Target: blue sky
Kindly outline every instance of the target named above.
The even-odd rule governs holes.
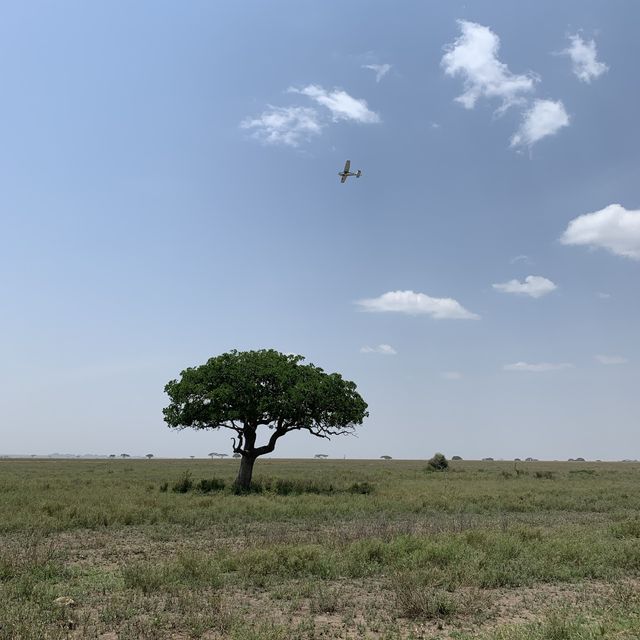
[[[295,434],[278,445],[281,456],[427,457],[437,450],[466,457],[637,458],[640,447],[639,365],[640,192],[638,185],[640,43],[634,31],[640,17],[637,2],[564,2],[384,3],[277,2],[5,3],[0,10],[0,254],[2,310],[0,317],[0,453],[127,453],[179,456],[231,450],[228,433],[171,432],[162,422],[163,385],[185,368],[227,350],[271,347],[304,355],[313,363],[355,380],[372,414],[356,437],[325,442]],[[337,174],[347,157],[365,176],[341,186]]]

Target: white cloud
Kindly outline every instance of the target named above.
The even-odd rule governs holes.
[[[374,347],[367,346],[363,346],[360,350],[361,353],[374,353],[384,355],[396,355],[397,351],[390,345],[386,344],[380,344]]]
[[[506,64],[502,63],[497,56],[500,45],[500,39],[489,27],[463,20],[458,20],[462,34],[454,43],[447,46],[447,51],[440,62],[446,74],[453,77],[458,76],[463,77],[465,92],[455,99],[466,108],[471,109],[480,97],[497,98],[502,101],[501,110],[522,102],[522,96],[532,92],[537,78],[531,74],[527,75],[518,75],[511,72]]]
[[[241,128],[253,131],[253,137],[266,144],[281,144],[296,147],[302,142],[313,136],[321,133],[322,126],[316,109],[295,106],[291,107],[270,107],[256,118],[248,118],[240,123]]]
[[[573,368],[574,365],[570,363],[538,363],[516,362],[516,363],[504,365],[503,369],[507,371],[530,372],[545,372]]]
[[[609,299],[611,296],[611,294],[604,292],[597,292],[596,295],[601,299]]]
[[[443,372],[441,375],[443,379],[450,380],[458,380],[462,378],[462,374],[460,372],[454,371],[446,371],[448,372]]]
[[[415,315],[425,314],[437,319],[479,319],[478,315],[468,311],[454,299],[448,298],[434,298],[422,293],[415,293],[411,291],[392,291],[375,298],[357,301],[363,311],[372,312],[394,312]]]
[[[594,40],[584,41],[580,35],[576,34],[569,37],[571,43],[569,47],[560,53],[568,55],[571,59],[573,73],[583,82],[590,83],[593,78],[597,78],[608,70],[608,66],[597,60],[597,54],[596,45]]]
[[[515,279],[502,283],[492,284],[493,288],[502,292],[528,295],[534,298],[539,298],[558,288],[557,285],[550,280],[540,276],[536,276],[528,275],[522,283]]]
[[[390,70],[392,65],[388,64],[367,64],[361,66],[364,68],[369,69],[374,71],[376,75],[376,82],[380,83],[380,81]]]
[[[628,362],[627,358],[620,356],[595,355],[595,357],[601,364],[606,365],[615,365],[624,364]]]
[[[328,91],[317,85],[309,85],[301,89],[290,88],[289,92],[301,94],[311,98],[321,105],[330,110],[334,121],[345,120],[351,120],[363,123],[375,123],[380,122],[380,118],[378,114],[368,109],[367,102],[363,99],[358,99],[351,96],[343,90],[339,89]]]
[[[592,213],[585,214],[571,220],[560,241],[563,245],[582,245],[603,248],[617,255],[640,260],[640,210],[627,210],[619,204],[611,204],[603,209]]]
[[[511,146],[518,146],[522,145],[531,146],[544,137],[555,134],[563,127],[568,126],[570,119],[561,101],[543,100],[537,99],[531,108],[525,112],[521,126],[511,140]]]

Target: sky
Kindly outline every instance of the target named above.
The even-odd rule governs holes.
[[[371,412],[356,436],[321,440],[293,433],[280,441],[275,456],[428,458],[436,451],[465,458],[619,459],[640,457],[640,283],[640,233],[638,25],[640,5],[630,0],[515,3],[505,0],[466,2],[259,2],[232,3],[145,1],[136,3],[25,0],[0,5],[0,454],[120,454],[181,457],[231,451],[230,431],[172,431],[163,423],[164,385],[183,371],[227,350],[271,348],[304,355],[311,363],[355,381]],[[341,184],[337,175],[348,158],[364,175]]]

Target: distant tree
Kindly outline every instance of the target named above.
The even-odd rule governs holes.
[[[392,457],[387,455],[384,455],[380,457],[381,459],[386,460],[392,460]]]
[[[578,457],[574,460],[577,462],[583,462],[586,460],[582,457]]]
[[[213,460],[214,457],[218,457],[219,455],[219,454],[215,452],[212,452],[207,455]]]
[[[526,462],[530,462],[537,461],[535,458],[531,457],[527,457],[525,460]]]
[[[239,453],[234,453],[232,457],[235,459],[241,458],[241,454]]]
[[[521,461],[521,459],[519,458],[515,458],[514,461],[515,462]]]
[[[114,454],[110,454],[109,457],[111,459],[116,458],[116,455]]]
[[[121,458],[126,459],[124,458],[129,458],[130,456],[130,455],[125,453],[121,453],[120,456]]]
[[[293,431],[306,431],[316,437],[327,439],[336,435],[351,434],[368,414],[367,405],[357,392],[355,383],[345,380],[338,373],[328,374],[312,364],[302,364],[303,356],[286,355],[273,350],[239,352],[235,350],[207,360],[206,364],[182,371],[180,380],[172,380],[164,388],[171,402],[163,411],[166,423],[172,428],[216,429],[225,428],[234,431],[233,452],[241,454],[241,463],[235,485],[238,490],[247,491],[250,487],[254,463],[258,457],[273,452],[279,438]],[[257,447],[258,430],[263,425],[272,432],[266,444]]]
[[[449,464],[444,454],[440,453],[436,453],[428,462],[428,467],[430,470],[441,471],[447,471]]]
[[[327,459],[328,457],[328,455],[326,454],[316,454],[315,453],[314,458],[319,459]]]
[[[150,460],[150,459],[154,457],[154,455],[149,453],[148,455],[147,453],[145,457]]]
[[[455,455],[451,457],[452,461],[461,461],[462,459],[463,458],[457,455]]]
[[[190,458],[193,459],[196,457],[193,455],[191,455]]]
[[[486,457],[481,459],[483,460],[481,461],[494,461],[494,458],[490,457]]]

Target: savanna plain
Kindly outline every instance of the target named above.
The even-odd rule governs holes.
[[[271,460],[256,463],[254,492],[236,496],[231,487],[239,462],[230,460],[0,460],[0,640],[48,638],[266,640],[338,638],[409,639],[591,640],[597,638],[640,639],[640,463],[451,462],[447,471],[429,471],[425,461]]]

